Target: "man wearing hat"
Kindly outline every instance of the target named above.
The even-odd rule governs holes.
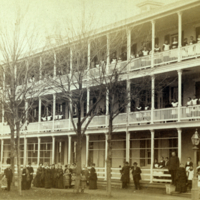
[[[140,167],[137,166],[137,162],[134,162],[133,164],[132,171],[133,179],[136,191],[138,189],[140,189],[140,185],[139,181],[141,180],[141,174],[140,176],[141,172],[141,171]]]
[[[13,173],[11,168],[10,165],[4,170],[4,174],[7,179],[7,191],[10,191],[10,188],[13,176]]]
[[[29,161],[27,168],[27,169],[29,172],[30,178],[27,184],[28,184],[27,187],[27,189],[30,189],[31,187],[31,182],[32,184],[34,170],[33,167],[32,167],[30,162]]]

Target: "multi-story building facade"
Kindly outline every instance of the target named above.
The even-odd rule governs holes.
[[[181,162],[185,163],[188,157],[193,158],[193,152],[190,138],[199,127],[200,111],[200,105],[198,105],[197,100],[200,102],[200,73],[199,69],[200,63],[200,2],[197,0],[182,0],[182,1],[163,6],[157,3],[149,1],[139,5],[141,9],[141,14],[115,24],[112,26],[103,27],[96,32],[101,37],[107,37],[107,50],[109,50],[110,45],[109,35],[115,32],[124,30],[127,34],[127,41],[124,46],[128,56],[120,62],[119,65],[129,62],[126,68],[126,73],[130,75],[125,78],[127,86],[131,87],[131,83],[139,80],[145,77],[150,77],[151,81],[151,96],[144,93],[142,100],[144,104],[151,104],[151,110],[137,111],[131,108],[127,108],[127,112],[119,114],[114,121],[114,132],[112,140],[112,179],[120,179],[119,168],[126,161],[131,163],[136,161],[142,169],[142,179],[147,180],[151,182],[156,181],[155,169],[153,169],[153,165],[155,158],[159,161],[161,157],[169,157],[171,152],[175,150]],[[48,94],[47,97],[53,99],[53,106],[47,106],[47,111],[45,110],[40,97],[38,99],[31,114],[32,116],[26,130],[21,132],[21,159],[24,164],[31,162],[33,166],[37,167],[40,162],[57,163],[65,164],[74,162],[76,157],[76,137],[71,122],[68,108],[65,101],[57,100],[55,94]],[[105,164],[107,148],[106,142],[107,122],[107,116],[103,114],[94,117],[87,130],[84,139],[84,144],[82,150],[82,161],[83,165],[89,166],[95,162],[99,178],[106,179],[106,171]],[[0,125],[1,129],[1,169],[6,168],[6,161],[9,156],[10,148],[10,131],[3,118]],[[157,48],[157,45],[162,48],[160,52],[152,52],[148,55],[132,59],[131,54],[136,54],[144,45],[144,41],[147,47],[153,49]],[[173,79],[172,83],[160,91],[155,90],[157,84],[166,77]],[[175,48],[163,51],[162,47],[166,40],[173,46],[173,41],[177,41]],[[44,113],[52,110],[54,120],[42,119]],[[168,106],[172,99],[178,100],[177,108]],[[162,173],[165,171],[160,169],[160,176],[167,177],[170,175]],[[117,49],[116,54],[121,56],[123,49]],[[188,40],[188,46],[183,42],[186,37]],[[188,97],[194,99],[188,103]],[[106,63],[110,63],[109,56]],[[170,182],[169,178],[163,181]],[[88,105],[91,99],[87,99]],[[102,107],[107,103],[103,102]],[[140,102],[135,102],[136,106]],[[111,64],[107,66],[112,68]]]

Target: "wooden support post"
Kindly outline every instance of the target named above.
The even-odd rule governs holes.
[[[89,155],[89,136],[87,133],[86,138],[86,167],[88,167]]]
[[[182,99],[182,70],[180,70],[176,71],[178,72],[178,122],[182,121],[181,120],[181,113]]]
[[[55,136],[52,136],[52,164],[56,163],[55,162]]]
[[[39,167],[40,161],[40,152],[41,142],[41,138],[38,137],[38,149],[37,162],[38,167]]]
[[[178,133],[178,157],[181,164],[182,150],[182,129],[180,128],[177,129]]]
[[[71,136],[69,134],[68,139],[68,164],[72,163],[71,162]]]
[[[154,156],[154,139],[155,135],[154,137],[155,133],[154,130],[151,130],[151,162],[150,177],[150,183],[154,182],[153,181],[153,170]]]
[[[154,116],[155,102],[155,76],[153,76],[155,75],[151,76],[151,124],[155,123],[154,122]]]

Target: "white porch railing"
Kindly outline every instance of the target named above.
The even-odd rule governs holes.
[[[104,115],[99,115],[101,116],[96,116],[94,117],[89,125],[89,127],[102,127],[100,126],[104,127],[106,122],[105,119],[106,121],[106,116]]]
[[[182,60],[188,59],[191,58],[195,58],[199,56],[200,56],[200,43],[195,44],[182,47],[181,50],[181,56]]]
[[[200,105],[197,105],[195,106],[181,107],[181,118],[182,120],[187,119],[189,120],[196,119],[200,118]]]
[[[47,121],[43,122],[40,122],[40,125],[39,130],[42,131],[51,131],[53,127],[53,121]]]
[[[160,122],[175,121],[178,119],[178,108],[166,108],[162,109],[155,109],[154,112],[154,122]]]
[[[55,131],[64,130],[68,130],[69,128],[69,119],[63,119],[61,120],[55,120],[54,123],[54,129]]]
[[[125,113],[120,113],[119,115],[115,117],[113,121],[113,125],[120,125],[127,124],[127,114]]]
[[[133,124],[144,123],[149,123],[151,120],[151,110],[146,110],[148,111],[133,112],[129,113],[129,124]]]

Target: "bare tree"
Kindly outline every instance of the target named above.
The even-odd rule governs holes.
[[[26,14],[22,14],[19,8],[17,13],[14,25],[12,23],[7,25],[0,28],[0,50],[1,54],[0,77],[1,82],[0,83],[1,90],[0,97],[0,101],[2,106],[3,116],[6,121],[7,125],[10,127],[11,137],[10,141],[11,151],[10,157],[11,161],[11,167],[14,173],[14,157],[17,156],[18,187],[19,193],[21,196],[21,172],[20,153],[20,135],[21,131],[26,131],[27,126],[28,112],[32,107],[35,97],[41,94],[41,92],[43,89],[42,84],[39,84],[39,75],[38,73],[39,59],[34,58],[33,55],[35,53],[39,43],[40,43],[38,35],[36,31],[36,27],[25,23],[25,18]]]

